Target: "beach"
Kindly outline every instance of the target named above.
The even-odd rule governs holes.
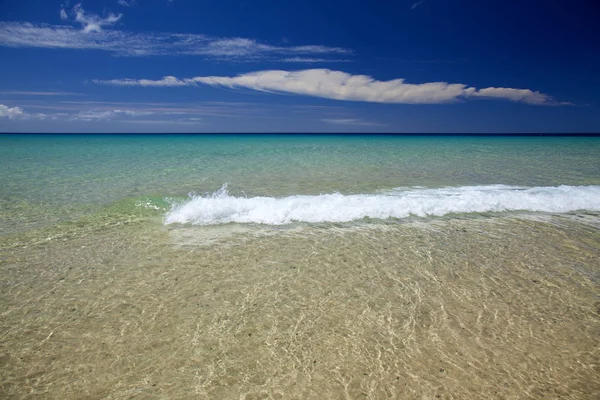
[[[0,290],[0,396],[8,398],[163,398],[502,399],[540,398],[593,399],[600,391],[600,139],[592,138],[263,135],[136,136],[96,135],[4,135],[0,137],[0,154],[6,167],[1,181]]]

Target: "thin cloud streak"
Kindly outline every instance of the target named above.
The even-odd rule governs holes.
[[[42,91],[0,91],[0,95],[7,95],[30,96],[80,96],[83,94],[71,92],[64,92]]]
[[[291,63],[323,63],[340,62],[338,63],[347,62],[352,62],[352,60],[346,59],[334,59],[316,58],[296,57],[292,57],[290,58],[286,58],[278,60],[278,61],[282,62]]]
[[[92,80],[97,84],[121,86],[168,87],[179,87],[205,85],[235,89],[248,89],[260,92],[302,95],[339,100],[382,103],[425,104],[436,104],[453,102],[473,98],[500,99],[536,105],[561,105],[567,103],[558,103],[548,95],[529,89],[501,88],[492,87],[480,89],[459,83],[435,82],[416,84],[406,83],[404,79],[397,79],[386,81],[379,81],[365,75],[352,75],[344,72],[325,69],[309,69],[297,71],[269,70],[242,74],[234,77],[218,76],[209,76],[180,79],[173,76],[166,76],[159,80],[135,79]]]
[[[176,120],[126,120],[121,122],[129,124],[157,125],[205,125],[205,122],[199,119],[195,119],[189,118],[190,119]]]
[[[114,110],[107,110],[97,111],[93,110],[81,112],[72,117],[73,119],[78,120],[90,121],[112,119],[123,116],[126,117],[133,117],[151,115],[155,113],[146,111],[127,110],[116,109]]]
[[[201,121],[204,117],[217,118],[278,119],[282,118],[264,114],[271,110],[267,107],[258,107],[241,103],[227,103],[223,102],[213,105],[191,105],[187,103],[140,103],[110,102],[74,102],[64,101],[59,103],[45,104],[30,104],[25,107],[19,106],[8,106],[0,103],[0,119],[20,120],[35,119],[41,119],[69,121],[82,121],[86,122],[105,121],[126,122],[134,119],[138,121],[144,120],[151,124],[154,120],[177,121],[185,120],[190,121]],[[44,111],[44,113],[32,113],[25,110],[35,109]]]
[[[350,118],[324,118],[320,120],[329,124],[337,125],[350,126],[385,126],[385,124],[377,123],[378,122],[365,121],[360,119]]]
[[[0,46],[16,48],[34,48],[88,50],[95,50],[108,52],[116,56],[133,57],[165,56],[172,55],[185,55],[224,60],[251,61],[309,56],[319,56],[323,58],[330,56],[351,55],[352,51],[344,48],[319,45],[299,46],[276,46],[259,42],[248,38],[221,38],[199,34],[165,33],[141,33],[116,30],[102,30],[103,23],[88,21],[83,30],[72,27],[44,24],[35,24],[23,22],[0,22]],[[112,21],[116,18],[113,13]]]
[[[419,1],[413,4],[410,9],[413,10],[415,9],[427,1],[428,0],[423,0]]]
[[[118,0],[117,3],[122,6],[127,7],[132,7],[136,5],[137,3],[137,1],[135,0]]]

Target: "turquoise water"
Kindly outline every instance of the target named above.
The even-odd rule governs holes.
[[[250,198],[261,196],[277,198],[300,195],[340,194],[345,195],[374,195],[401,188],[455,188],[485,185],[502,185],[523,187],[590,186],[600,185],[600,138],[428,136],[256,135],[3,135],[0,139],[0,157],[3,169],[0,179],[1,232],[13,232],[75,219],[116,203],[131,200],[131,204],[145,204],[163,211],[190,194],[200,196],[217,191],[226,184],[228,196]]]

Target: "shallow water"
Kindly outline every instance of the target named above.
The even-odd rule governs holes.
[[[590,399],[600,392],[598,376],[600,247],[598,226],[556,217],[543,221],[506,218],[478,218],[382,225],[307,227],[287,230],[252,232],[215,232],[210,240],[192,228],[165,228],[149,223],[135,223],[103,229],[92,235],[75,233],[38,244],[10,243],[2,252],[2,389],[7,397],[80,398],[189,398],[475,398],[557,398]]]
[[[139,170],[142,158],[155,160],[153,165],[177,161],[176,151],[159,153],[122,159],[136,147],[127,138],[118,152],[84,137],[98,153],[114,154],[104,159],[103,188],[85,175],[99,162],[95,156],[86,161],[75,154],[66,165],[81,163],[81,174],[61,171],[58,157],[47,165],[34,157],[11,169],[16,176],[3,175],[2,202],[29,202],[47,210],[23,208],[21,214],[3,207],[3,218],[13,226],[0,236],[0,376],[0,398],[244,398],[493,399],[542,398],[593,399],[600,393],[600,216],[593,192],[581,209],[533,211],[526,208],[486,211],[360,218],[342,222],[292,220],[284,224],[228,223],[201,225],[165,221],[177,206],[219,196],[186,196],[189,189],[201,193],[218,189],[228,174],[233,202],[270,195],[277,203],[290,196],[306,195],[319,206],[319,194],[339,192],[340,197],[398,195],[394,188],[420,186],[439,194],[442,187],[463,188],[470,185],[519,185],[519,192],[562,184],[590,189],[599,184],[597,141],[554,143],[514,138],[476,144],[489,146],[489,161],[464,158],[447,168],[436,158],[410,151],[401,156],[388,143],[366,138],[337,139],[341,150],[355,147],[355,170],[344,169],[345,158],[325,160],[334,139],[317,139],[315,145],[288,138],[264,148],[263,163],[280,165],[292,152],[275,162],[283,148],[308,146],[307,167],[290,167],[289,173],[308,173],[305,193],[278,173],[221,166],[204,173],[199,169],[176,182]],[[511,140],[521,143],[519,153],[537,157],[521,174],[514,164],[494,173],[493,161]],[[413,157],[413,171],[429,170],[429,179],[386,180],[383,171],[400,170],[395,157]],[[32,179],[30,162],[56,167],[55,175],[45,172]],[[120,178],[145,184],[141,194],[134,193],[128,183],[117,184]],[[561,205],[581,201],[581,197],[551,197]],[[460,203],[452,193],[432,205]],[[248,161],[255,145],[236,156]],[[326,162],[333,164],[329,174],[317,174]],[[467,149],[478,139],[460,138]],[[325,149],[318,161],[314,152],[321,144]],[[246,197],[234,186],[246,184]],[[465,166],[470,162],[479,166],[471,172]],[[446,143],[456,153],[462,146]],[[325,178],[340,188],[324,186]],[[526,174],[546,169],[547,175]],[[6,186],[23,188],[13,193]]]
[[[286,135],[0,135],[0,155],[3,171],[0,175],[0,233],[19,231],[45,226],[95,213],[103,206],[126,199],[151,197],[156,199],[186,197],[191,192],[199,194],[212,193],[227,183],[231,196],[252,197],[333,194],[369,194],[401,187],[423,187],[430,188],[493,185],[540,187],[563,185],[600,185],[600,138],[461,137]]]

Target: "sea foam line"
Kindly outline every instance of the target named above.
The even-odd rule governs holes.
[[[419,188],[399,189],[377,194],[344,195],[339,193],[318,195],[295,195],[281,198],[265,197],[254,197],[250,198],[229,196],[225,187],[211,195],[203,196],[193,196],[186,202],[174,205],[165,215],[165,224],[178,223],[200,225],[214,225],[234,222],[279,225],[295,222],[317,223],[322,222],[347,222],[368,218],[382,219],[395,218],[405,218],[411,216],[441,216],[452,213],[473,213],[519,211],[563,213],[581,210],[600,211],[600,186],[519,187],[502,185],[491,185],[487,186],[472,186],[431,189]]]

